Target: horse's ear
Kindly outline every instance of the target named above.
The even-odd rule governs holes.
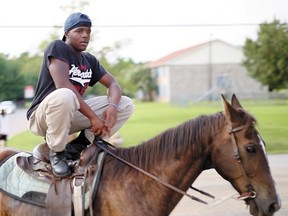
[[[236,108],[243,108],[236,96],[237,95],[233,94],[231,100],[231,105]]]
[[[227,119],[232,123],[234,119],[235,120],[237,117],[237,112],[235,108],[228,103],[223,94],[221,94],[222,100],[222,104],[224,113]]]

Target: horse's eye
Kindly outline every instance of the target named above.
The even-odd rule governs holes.
[[[254,145],[249,145],[246,147],[246,151],[249,153],[256,153],[256,147],[255,149]]]

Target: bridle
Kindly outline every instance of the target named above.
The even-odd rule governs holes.
[[[256,198],[257,195],[253,188],[251,183],[248,177],[247,172],[241,158],[239,147],[236,141],[235,134],[245,128],[246,127],[242,125],[234,128],[231,126],[228,127],[228,133],[230,134],[232,142],[234,149],[234,155],[236,159],[241,165],[243,171],[243,175],[246,180],[247,183],[248,181],[248,191],[246,192],[242,192],[238,198],[238,199],[243,200],[245,200],[249,198],[252,199]]]

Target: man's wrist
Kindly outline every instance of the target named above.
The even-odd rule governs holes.
[[[114,107],[115,109],[120,110],[120,107],[116,104],[112,102],[109,102],[109,105]]]

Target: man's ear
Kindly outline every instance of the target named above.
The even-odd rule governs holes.
[[[66,31],[64,34],[64,36],[66,37],[66,41],[69,37],[69,31]]]

